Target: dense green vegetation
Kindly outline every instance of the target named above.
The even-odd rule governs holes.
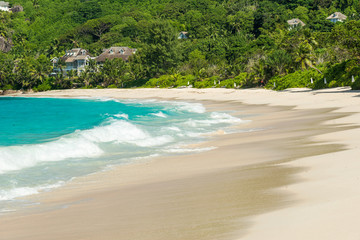
[[[41,91],[51,89],[81,87],[177,87],[190,84],[196,87],[245,87],[264,86],[268,88],[282,89],[292,87],[303,87],[320,88],[352,85],[357,90],[360,86],[360,0],[171,0],[10,0],[10,5],[22,5],[25,11],[16,13],[0,12],[0,36],[7,40],[11,39],[13,46],[9,53],[0,53],[0,89],[33,89]],[[138,49],[137,53],[127,62],[120,60],[107,61],[100,70],[93,61],[79,77],[74,72],[48,77],[52,70],[51,58],[63,56],[66,49],[77,47],[88,49],[93,55],[97,55],[110,46],[126,46]],[[333,23],[325,19],[332,13],[340,11],[349,17],[344,23]],[[307,24],[303,27],[289,28],[287,19],[298,18]],[[187,31],[189,39],[178,39],[179,31]],[[353,75],[356,83],[351,83]]]

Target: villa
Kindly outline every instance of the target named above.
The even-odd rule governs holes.
[[[325,19],[329,20],[334,23],[339,22],[344,22],[347,18],[347,16],[339,12],[336,12],[332,14],[328,17]]]
[[[56,58],[51,59],[51,61],[53,65],[53,71],[50,75],[55,75],[62,70],[58,67],[59,59],[67,65],[63,71],[68,72],[72,70],[76,71],[79,76],[81,72],[85,70],[85,66],[88,65],[89,60],[92,59],[96,59],[90,55],[87,50],[79,48],[73,48],[75,49],[67,50],[65,54],[65,55],[60,58],[61,59],[54,57]]]
[[[10,11],[9,4],[9,2],[0,1],[0,10],[3,11]]]
[[[92,57],[87,50],[80,48],[76,48],[66,51],[65,55],[60,58],[61,59],[54,57],[51,61],[53,68],[53,72],[49,75],[53,76],[57,75],[61,70],[58,65],[59,61],[60,60],[66,64],[64,72],[75,71],[78,75],[85,70],[85,68],[88,64],[90,60],[94,60],[97,64],[102,65],[107,59],[111,60],[117,58],[119,58],[125,61],[128,61],[131,55],[135,54],[136,49],[132,49],[128,47],[112,47],[108,49],[105,49],[102,54],[97,57]]]
[[[73,48],[75,49],[68,50],[64,56],[62,58],[66,65],[65,71],[67,72],[73,70],[77,71],[78,74],[85,70],[85,67],[90,59],[93,59],[90,55],[87,50],[79,48]]]
[[[130,56],[136,53],[136,49],[132,49],[128,47],[112,47],[108,49],[104,49],[102,54],[99,55],[96,59],[97,63],[99,64],[103,64],[107,58],[108,59],[111,60],[115,58],[120,58],[124,60],[124,61],[128,61]]]
[[[185,32],[183,31],[179,33],[178,39],[188,39],[188,35],[187,37],[188,33],[189,32]]]
[[[289,30],[295,28],[299,26],[302,27],[306,25],[304,22],[297,18],[293,18],[295,19],[288,20],[287,23],[288,23],[290,27],[289,26]]]

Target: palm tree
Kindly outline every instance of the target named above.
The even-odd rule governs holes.
[[[295,53],[296,58],[295,61],[296,62],[300,64],[302,69],[307,69],[307,67],[313,68],[314,69],[320,73],[322,74],[322,72],[317,68],[313,65],[313,52],[314,48],[313,47],[309,42],[308,40],[305,40],[301,43],[300,43],[298,48],[296,52]]]
[[[292,60],[291,55],[286,52],[287,51],[281,50],[277,50],[275,51],[267,57],[266,61],[266,65],[272,70],[272,74],[275,75],[277,74],[282,75],[285,73],[285,69],[291,64]]]
[[[257,62],[255,62],[251,68],[251,74],[255,82],[264,84],[265,79],[266,77],[265,66],[265,62],[264,60],[260,58]]]
[[[36,81],[40,81],[40,83],[43,83],[45,78],[47,77],[51,70],[51,65],[45,55],[40,55],[36,60],[31,69],[30,72],[31,77]]]

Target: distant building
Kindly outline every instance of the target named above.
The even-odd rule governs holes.
[[[299,26],[302,27],[306,25],[306,24],[299,19],[297,18],[293,18],[295,19],[288,20],[287,22],[289,25],[290,26],[289,29],[292,29]]]
[[[110,60],[116,58],[120,58],[124,60],[124,61],[128,61],[129,57],[134,54],[135,54],[136,50],[137,49],[132,49],[128,47],[112,47],[108,49],[104,49],[102,54],[99,55],[96,59],[97,63],[99,64],[103,64],[107,58],[108,59]]]
[[[0,10],[3,11],[10,11],[9,4],[9,2],[0,1]]]
[[[328,17],[325,19],[329,20],[334,23],[339,22],[344,22],[347,18],[347,16],[339,12],[336,12],[332,14]]]
[[[90,56],[90,55],[87,50],[79,48],[73,48],[75,49],[67,50],[65,54],[65,55],[61,57],[61,60],[66,63],[65,71],[67,72],[72,70],[76,71],[78,75],[83,71],[85,70],[85,66],[88,65],[89,60],[94,58]],[[52,61],[53,65],[54,66],[58,63],[58,59],[54,58],[50,61]],[[54,73],[55,72],[60,71],[54,67]]]
[[[178,39],[188,39],[188,32],[185,32],[183,31],[179,33]]]

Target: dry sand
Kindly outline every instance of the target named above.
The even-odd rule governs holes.
[[[32,200],[41,202],[41,206],[0,217],[0,240],[23,239],[71,239],[148,240],[177,239],[182,240],[229,239],[360,239],[359,221],[360,211],[360,163],[359,159],[360,129],[357,125],[360,121],[360,93],[343,88],[314,91],[299,89],[277,92],[259,89],[241,90],[213,89],[188,89],[74,90],[56,91],[34,94],[36,96],[96,96],[122,98],[152,98],[177,99],[201,102],[210,110],[233,110],[235,115],[245,115],[251,122],[236,127],[262,129],[257,131],[225,135],[220,132],[201,147],[213,146],[217,149],[206,152],[184,156],[163,157],[80,178],[64,187],[51,192],[32,196]]]

